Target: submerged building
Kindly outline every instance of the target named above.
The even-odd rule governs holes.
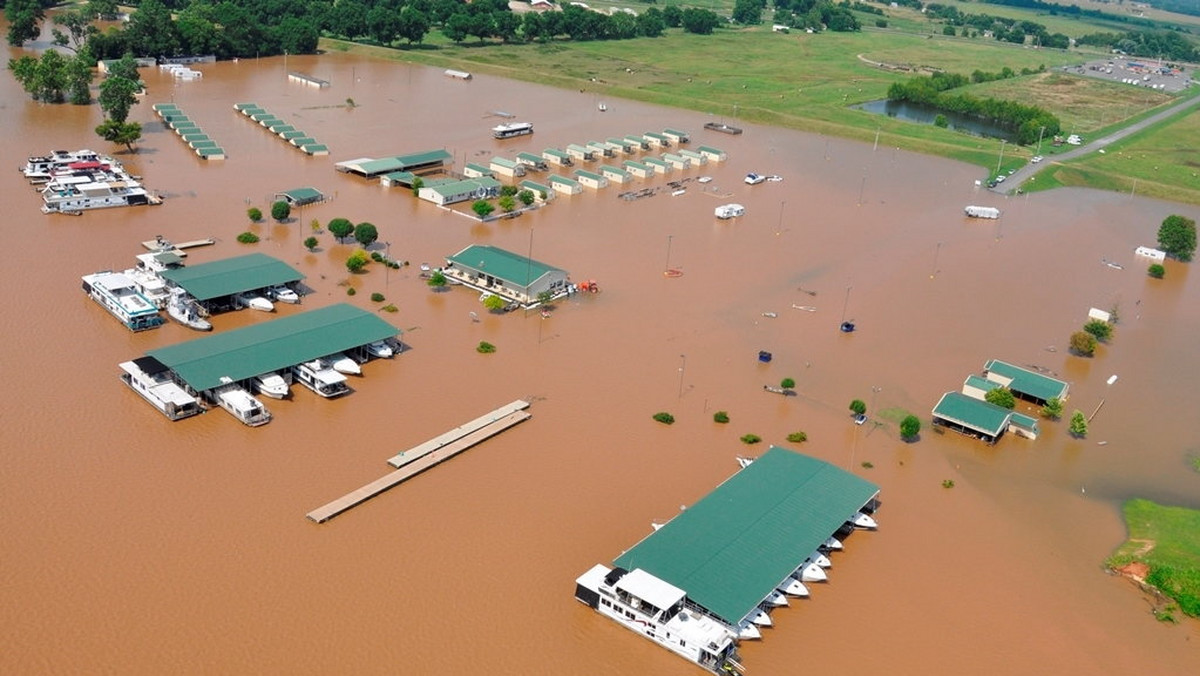
[[[568,292],[570,285],[567,271],[490,245],[471,245],[447,258],[447,265],[442,271],[446,276],[467,286],[483,292],[492,293],[509,301],[528,306],[537,302],[538,295],[547,291],[554,298]]]

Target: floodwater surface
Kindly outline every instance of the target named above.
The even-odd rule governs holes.
[[[884,148],[751,125],[738,137],[705,132],[700,114],[614,100],[600,113],[594,95],[490,78],[452,80],[437,70],[333,54],[200,65],[204,78],[186,84],[147,68],[149,93],[131,115],[145,127],[137,152],[118,156],[165,204],[50,217],[15,168],[29,154],[84,147],[115,151],[95,136],[98,108],[31,103],[8,74],[0,78],[0,153],[11,168],[0,184],[7,211],[0,302],[5,322],[0,550],[0,671],[7,673],[124,673],[696,674],[698,669],[573,601],[573,579],[597,562],[607,562],[733,473],[747,432],[779,445],[797,429],[809,435],[800,449],[881,485],[880,531],[854,534],[810,599],[780,610],[762,642],[742,646],[751,674],[835,673],[1195,673],[1200,667],[1198,624],[1160,625],[1143,595],[1100,565],[1124,538],[1119,503],[1135,495],[1197,508],[1200,480],[1185,461],[1200,446],[1194,425],[1200,297],[1188,266],[1168,261],[1165,280],[1149,280],[1133,248],[1152,244],[1167,214],[1200,215],[1190,207],[1082,189],[1007,198],[974,189],[979,168]],[[171,424],[118,381],[117,363],[199,335],[177,325],[132,335],[80,291],[80,274],[127,267],[155,234],[176,241],[215,237],[217,245],[189,251],[189,265],[256,251],[279,257],[302,271],[314,293],[279,317],[345,301],[375,311],[379,292],[400,311],[379,315],[404,331],[405,354],[366,365],[352,395],[329,402],[298,388],[291,400],[266,402],[276,417],[264,428],[248,429],[220,411]],[[691,146],[717,145],[729,160],[679,173],[687,192],[622,201],[620,185],[560,199],[522,217],[485,224],[333,169],[335,161],[446,149],[462,164],[667,127],[691,131]],[[991,357],[1047,369],[1071,383],[1068,408],[1095,414],[1087,439],[1070,438],[1064,422],[1044,422],[1038,441],[1007,437],[995,446],[928,428],[930,408]],[[602,289],[558,302],[553,313],[489,314],[465,287],[432,293],[417,272],[472,243],[494,244],[560,267]],[[386,458],[517,398],[531,400],[532,420],[320,526],[305,513],[390,471]],[[412,266],[349,275],[342,264],[354,248],[322,232],[315,253],[303,248],[311,223],[339,217],[378,225],[382,250]],[[229,153],[224,162],[202,162],[156,120],[149,105],[173,100]],[[256,102],[330,146],[330,157],[307,158],[233,110],[237,102]],[[315,186],[332,199],[298,211],[288,224],[250,225],[244,213],[282,190]],[[1066,342],[1094,306],[1120,315],[1114,339],[1090,360],[1067,355]],[[535,124],[534,136],[495,142],[496,110]],[[905,410],[926,422],[918,442],[900,442],[896,422]],[[217,333],[274,318],[243,312],[215,317]],[[855,397],[868,402],[872,422],[855,427],[846,406]],[[746,205],[743,218],[718,222],[712,209],[730,201]],[[999,221],[966,219],[968,203],[999,207]],[[798,381],[796,398],[763,392],[786,376]],[[288,81],[289,70],[330,81],[324,90]],[[747,171],[782,175],[783,181],[746,186]],[[670,428],[650,420],[657,410],[676,415]],[[251,247],[234,239],[248,229],[263,239]],[[490,356],[474,351],[481,339],[498,346]],[[858,323],[854,334],[836,330],[843,318]],[[665,187],[661,175],[632,187]]]

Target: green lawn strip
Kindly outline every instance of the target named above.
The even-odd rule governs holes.
[[[1107,562],[1108,567],[1116,568],[1135,562],[1145,563],[1151,569],[1146,581],[1177,602],[1183,612],[1194,617],[1200,617],[1200,510],[1163,506],[1147,500],[1135,499],[1125,503],[1123,510],[1130,537]]]

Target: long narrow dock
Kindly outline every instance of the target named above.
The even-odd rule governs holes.
[[[406,459],[402,467],[362,487],[307,514],[307,518],[317,523],[322,523],[359,504],[446,460],[531,417],[525,410],[514,410],[498,418],[491,418],[484,424],[448,443],[432,448],[417,456]]]
[[[531,405],[527,402],[522,400],[516,400],[491,412],[462,425],[419,445],[402,452],[387,461],[391,466],[398,468],[415,461],[427,454],[474,432],[514,412],[526,409]]]

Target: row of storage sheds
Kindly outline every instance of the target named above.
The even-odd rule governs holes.
[[[160,103],[151,106],[155,113],[163,120],[164,124],[176,134],[196,155],[205,160],[225,160],[225,152],[217,142],[213,140],[175,104],[169,103]]]
[[[287,121],[271,113],[254,103],[236,103],[234,109],[293,147],[310,156],[329,155],[328,147],[322,144],[305,132],[298,129]]]

